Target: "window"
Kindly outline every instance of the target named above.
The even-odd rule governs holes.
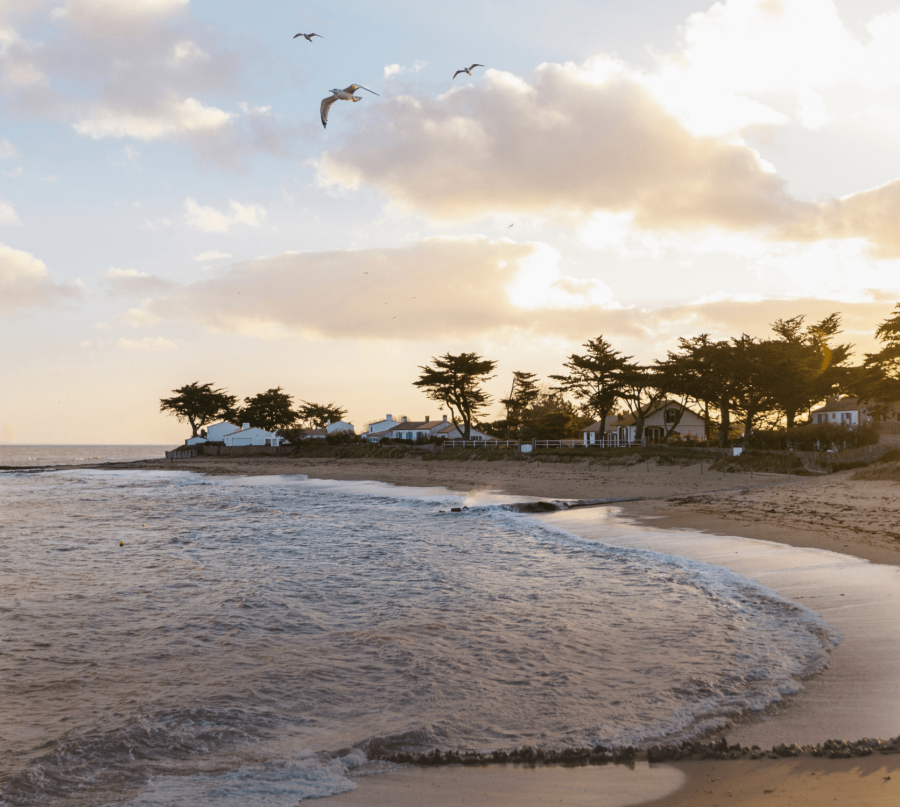
[[[665,413],[665,422],[668,424],[677,422],[677,418],[678,410],[674,409],[667,409]]]

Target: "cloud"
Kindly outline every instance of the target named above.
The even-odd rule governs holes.
[[[138,340],[132,340],[121,338],[115,343],[117,347],[130,350],[145,351],[157,351],[162,350],[177,349],[178,345],[172,341],[162,337],[145,337]]]
[[[347,138],[344,145],[323,155],[318,168],[322,183],[354,187],[372,184],[400,206],[443,219],[476,219],[496,211],[538,215],[565,214],[585,217],[596,211],[631,212],[637,225],[672,228],[715,225],[730,228],[760,227],[792,204],[781,179],[765,170],[751,149],[718,139],[694,137],[635,81],[617,79],[599,84],[589,81],[573,66],[543,65],[531,85],[509,74],[489,69],[480,83],[457,88],[438,98],[397,97],[371,108],[362,126]]]
[[[133,26],[147,25],[185,11],[189,8],[190,0],[68,0],[65,4],[55,9],[52,16],[58,20],[70,21],[88,30],[95,35],[127,35],[130,26],[134,35]]]
[[[226,126],[234,115],[217,108],[205,106],[193,97],[180,101],[172,95],[151,109],[134,111],[104,107],[94,108],[87,116],[73,125],[76,132],[94,139],[130,137],[145,141],[163,140],[180,135],[212,132]]]
[[[228,259],[233,257],[231,254],[218,251],[219,250],[211,250],[199,254],[193,259],[197,262],[204,262]]]
[[[844,198],[812,203],[793,198],[783,181],[747,146],[726,138],[694,135],[636,81],[607,72],[600,75],[572,65],[542,65],[531,82],[491,69],[478,84],[455,88],[439,98],[399,96],[369,108],[362,124],[337,148],[323,153],[318,166],[320,183],[348,188],[376,187],[396,206],[443,220],[474,220],[501,212],[562,218],[583,226],[599,213],[627,218],[632,227],[671,232],[695,232],[713,229],[749,233],[774,240],[809,241],[865,237],[881,257],[900,256],[900,181]]]
[[[655,71],[639,77],[661,103],[676,114],[694,133],[711,135],[737,132],[749,125],[783,125],[793,122],[814,130],[827,124],[833,116],[823,95],[833,88],[856,87],[853,95],[864,98],[868,91],[876,91],[900,83],[900,57],[896,45],[900,27],[900,11],[873,18],[868,25],[869,41],[865,44],[843,24],[837,6],[830,0],[729,0],[713,4],[709,10],[691,15],[682,29],[682,45],[675,53],[662,55]]]
[[[559,271],[560,254],[543,244],[520,245],[507,240],[489,241],[482,237],[461,238],[429,238],[404,247],[323,252],[287,253],[234,265],[223,275],[174,288],[167,294],[142,304],[145,311],[165,319],[185,319],[215,330],[271,338],[300,335],[312,338],[357,339],[413,339],[462,336],[518,330],[533,332],[570,333],[586,326],[591,332],[606,318],[620,320],[622,329],[637,333],[641,327],[613,303],[609,289],[600,281],[566,277]]]
[[[204,232],[227,233],[230,227],[236,224],[242,224],[252,227],[259,227],[265,219],[267,214],[265,208],[260,205],[245,205],[233,200],[229,201],[230,213],[224,213],[210,206],[200,206],[195,199],[188,197],[184,203],[187,213],[187,220],[189,225]]]
[[[21,225],[22,223],[13,205],[0,199],[0,225]]]
[[[11,314],[27,308],[40,307],[54,307],[79,301],[83,295],[78,287],[54,282],[50,277],[46,265],[29,253],[0,244],[0,314]]]
[[[5,139],[0,139],[0,159],[11,159],[19,156],[18,152],[12,143]]]
[[[114,267],[108,270],[105,280],[109,288],[109,294],[114,297],[145,297],[150,295],[162,293],[172,287],[172,283],[156,276],[131,269],[125,270]]]

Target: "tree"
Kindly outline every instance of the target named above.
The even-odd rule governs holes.
[[[293,397],[285,393],[280,386],[251,397],[244,398],[245,405],[240,412],[240,418],[252,426],[271,431],[290,427],[297,421],[298,415],[292,408],[293,402]]]
[[[452,421],[465,440],[470,439],[472,423],[478,413],[486,409],[491,400],[480,384],[494,376],[489,375],[496,366],[496,361],[483,359],[474,353],[448,354],[438,358],[432,357],[433,366],[420,366],[421,375],[414,385],[425,390],[427,397],[448,407]]]
[[[866,354],[864,366],[867,369],[865,399],[878,403],[900,401],[900,303],[898,303],[891,316],[879,324],[875,335],[882,344],[882,350],[873,354]]]
[[[522,439],[554,440],[580,437],[583,429],[591,420],[582,416],[576,407],[556,389],[539,388],[535,399],[529,407],[521,413],[521,435]]]
[[[601,434],[605,434],[605,426],[606,418],[617,402],[623,396],[625,387],[624,372],[627,362],[632,358],[623,356],[620,352],[613,350],[610,344],[601,336],[582,344],[587,349],[584,355],[571,354],[564,366],[569,372],[565,375],[550,375],[552,379],[559,382],[558,390],[571,392],[585,415],[596,419],[600,422]]]
[[[527,409],[537,400],[541,393],[537,381],[537,376],[533,373],[513,371],[513,380],[509,397],[499,401],[505,407],[507,413],[506,422],[507,432],[506,436],[508,440],[510,429],[514,430],[517,437],[521,437],[522,416]]]
[[[347,412],[347,410],[331,403],[325,405],[303,401],[302,406],[298,407],[297,414],[299,419],[306,428],[321,429],[325,428],[329,423],[335,423],[341,420]]]
[[[643,436],[645,417],[650,413],[667,397],[667,392],[664,374],[660,371],[659,366],[644,366],[634,363],[627,363],[623,369],[622,376],[622,399],[631,413],[635,420],[635,432],[634,439],[639,442]],[[666,431],[664,442],[668,437],[671,429],[664,423]]]
[[[847,383],[849,369],[846,365],[852,346],[847,344],[832,345],[831,340],[840,333],[840,314],[833,313],[819,322],[803,328],[804,317],[799,315],[786,320],[778,320],[771,326],[779,338],[774,343],[780,352],[778,359],[782,372],[775,385],[773,396],[776,407],[784,417],[788,429],[794,426],[797,415],[826,399]]]
[[[200,384],[196,381],[177,389],[173,390],[174,397],[160,399],[160,411],[174,414],[179,422],[187,422],[192,430],[192,437],[197,437],[200,429],[207,424],[222,420],[237,419],[236,404],[237,398],[229,394],[223,389],[213,389],[212,383]]]

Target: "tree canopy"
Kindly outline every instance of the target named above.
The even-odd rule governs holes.
[[[174,414],[179,422],[187,422],[192,430],[192,437],[197,437],[200,429],[205,425],[222,420],[237,420],[236,397],[227,393],[224,389],[213,389],[212,383],[200,384],[196,381],[174,390],[175,396],[160,400],[160,411]]]
[[[506,409],[507,440],[511,432],[517,436],[521,438],[522,419],[525,412],[538,398],[541,394],[536,375],[532,373],[514,370],[512,383],[509,397],[499,401]]]
[[[482,386],[483,382],[494,376],[489,375],[496,366],[496,361],[485,359],[473,352],[455,355],[448,353],[440,357],[432,357],[433,366],[420,366],[421,373],[414,386],[424,389],[428,398],[447,406],[454,424],[465,440],[470,439],[472,425],[477,415],[489,406],[491,399]]]
[[[325,428],[328,424],[340,421],[348,411],[334,403],[320,404],[303,401],[297,412],[298,418],[306,428],[315,429]]]
[[[563,365],[569,372],[564,375],[551,375],[550,378],[559,382],[558,389],[562,392],[571,392],[585,415],[597,419],[601,425],[601,434],[605,434],[605,423],[608,415],[623,396],[625,388],[624,370],[631,357],[624,356],[613,348],[601,335],[583,344],[586,349],[585,354],[571,354]]]
[[[284,392],[281,386],[244,399],[245,406],[239,412],[242,421],[254,426],[270,431],[289,427],[297,422],[298,416],[292,407],[293,403],[292,396]]]

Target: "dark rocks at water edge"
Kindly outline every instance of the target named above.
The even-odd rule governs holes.
[[[490,752],[460,752],[451,750],[413,753],[405,752],[386,753],[370,747],[368,751],[369,759],[425,766],[456,765],[480,765],[512,763],[555,765],[626,764],[645,759],[651,763],[682,760],[698,760],[773,759],[806,756],[835,759],[869,756],[874,753],[887,754],[900,754],[900,736],[886,741],[868,738],[855,741],[829,740],[817,745],[778,744],[767,751],[756,745],[749,747],[728,743],[724,737],[714,741],[686,741],[680,744],[654,744],[642,750],[631,747],[609,748],[599,745],[591,747],[557,749],[543,749],[526,746],[508,751],[498,750]]]

